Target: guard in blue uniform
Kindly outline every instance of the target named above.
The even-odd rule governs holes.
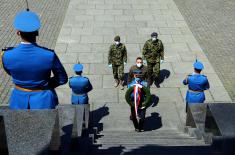
[[[3,67],[8,74],[12,77],[13,82],[15,86],[12,92],[9,105],[11,109],[53,109],[58,103],[58,99],[56,93],[54,89],[58,86],[67,83],[68,79],[66,72],[64,68],[59,59],[54,51],[40,46],[36,44],[36,38],[38,35],[38,31],[40,27],[40,21],[38,16],[33,12],[28,10],[20,12],[15,18],[14,21],[14,27],[17,31],[17,35],[21,37],[21,43],[13,48],[7,49],[1,54],[2,62]],[[53,73],[53,77],[51,77],[51,72]]]
[[[196,61],[193,66],[194,66],[194,73],[189,75],[188,76],[187,78],[183,80],[183,84],[186,85],[188,85],[188,88],[186,96],[186,111],[187,109],[188,104],[202,103],[205,101],[205,97],[204,90],[206,90],[210,88],[208,80],[206,76],[199,73],[201,73],[201,72],[204,68],[203,64],[199,61]]]
[[[83,65],[81,64],[75,64],[73,68],[77,76],[71,77],[69,80],[69,85],[72,90],[72,94],[71,99],[72,104],[88,104],[88,100],[89,100],[87,93],[93,89],[93,88],[88,78],[82,76]]]

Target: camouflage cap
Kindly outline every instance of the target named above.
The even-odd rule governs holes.
[[[115,36],[114,39],[114,41],[120,41],[120,36]]]
[[[158,33],[154,32],[151,34],[151,37],[158,37]]]

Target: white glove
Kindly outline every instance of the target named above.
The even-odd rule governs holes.
[[[161,65],[163,62],[164,64],[164,60],[160,60]]]
[[[147,61],[145,60],[143,60],[143,64],[147,64]]]
[[[111,68],[112,66],[112,64],[109,64],[108,67]]]

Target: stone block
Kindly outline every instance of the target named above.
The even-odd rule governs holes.
[[[92,90],[89,94],[90,103],[103,102],[103,103],[108,102],[118,102],[118,89],[114,88],[108,88],[106,89],[96,89]]]
[[[101,88],[114,88],[114,80],[113,75],[103,75],[103,80],[102,84],[103,82],[103,87]]]
[[[152,32],[158,32],[158,29],[156,28],[137,28],[139,34],[142,35],[149,35],[150,36]]]
[[[86,43],[82,44],[76,43],[70,43],[72,44],[68,44],[67,51],[67,53],[78,53],[91,52],[91,46],[93,45],[89,44],[84,44]]]
[[[90,64],[90,69],[89,74],[93,75],[96,74],[96,75],[99,74],[112,74],[112,68],[110,68],[109,69],[108,64]]]
[[[115,4],[114,7],[114,9],[131,9],[132,8],[131,4]]]
[[[101,36],[96,36],[93,35],[89,36],[82,36],[81,39],[81,43],[103,43],[103,37]]]
[[[210,87],[209,91],[211,92],[212,97],[213,97],[215,102],[231,102],[231,99],[224,87],[223,86],[221,87]]]
[[[177,28],[162,28],[164,27],[160,28],[159,29],[160,34],[164,34],[173,35],[181,34],[180,30]]]
[[[153,21],[154,19],[155,18],[151,15],[135,15],[134,17],[135,21]]]
[[[119,9],[121,10],[105,10],[105,14],[108,15],[123,15],[123,10]]]
[[[130,22],[126,22],[126,26],[127,28],[131,27],[135,28],[138,27],[142,28],[140,27],[146,27],[147,26],[147,22],[143,21],[128,21]]]
[[[126,9],[125,11],[124,9],[124,14],[127,15],[142,15],[143,13],[144,12],[140,9]]]
[[[6,141],[7,141],[7,147],[9,155],[14,154],[49,154],[50,146],[51,141],[52,143],[52,136],[53,130],[55,126],[56,118],[57,113],[56,110],[36,110],[32,111],[22,110],[16,111],[14,110],[0,109],[0,116],[1,118],[4,122]],[[1,129],[1,131],[4,130],[4,129]]]
[[[98,9],[88,9],[90,10],[86,10],[86,14],[89,15],[103,15],[104,14],[104,10]]]
[[[103,63],[103,54],[101,53],[79,53],[79,62],[82,63]]]
[[[114,16],[112,15],[96,15],[95,17],[95,21],[114,21]]]
[[[93,34],[96,35],[114,35],[115,33],[114,32],[114,28],[94,28],[93,30]]]
[[[94,20],[94,16],[90,15],[77,15],[76,17],[75,15],[75,20],[78,22],[86,21],[90,21]]]
[[[57,54],[60,60],[63,64],[73,63],[73,64],[78,62],[78,54],[76,53],[66,53],[64,54],[60,53],[58,54]]]
[[[159,102],[177,102],[182,103],[183,101],[183,99],[180,92],[179,88],[162,88],[158,89],[154,88],[151,88],[151,93],[157,96],[158,96],[159,100]]]
[[[111,44],[92,44],[92,52],[103,53],[108,53],[109,48]],[[112,39],[113,41],[114,36],[111,37],[110,35],[110,38],[107,39]]]
[[[67,43],[57,43],[55,48],[55,52],[58,53],[66,53],[68,45]]]
[[[104,23],[104,27],[113,28],[120,28],[125,27],[125,21],[107,21],[105,22]]]
[[[72,31],[71,36],[75,36],[88,35],[92,35],[93,31],[93,29],[91,28],[73,28]]]
[[[113,9],[114,5],[113,7],[113,4],[96,4],[95,8],[98,9],[110,10]],[[115,6],[116,6],[116,5],[115,4]]]
[[[133,21],[134,19],[132,15],[115,15],[115,21]]]
[[[96,28],[97,27],[100,27],[98,28],[103,27],[104,27],[104,21],[86,21],[82,22],[84,23],[83,27],[85,27],[90,28],[88,27],[93,28],[94,24]]]
[[[167,25],[166,21],[147,21],[147,26],[150,27],[154,27],[158,28],[159,26],[159,28],[163,27],[167,27]]]

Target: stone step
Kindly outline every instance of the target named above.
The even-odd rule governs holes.
[[[105,145],[131,145],[129,146],[139,144],[139,145],[152,144],[165,145],[174,146],[191,145],[206,145],[204,141],[202,140],[198,140],[193,138],[177,137],[166,137],[152,138],[150,139],[142,137],[143,138],[135,138],[123,139],[120,138],[116,139],[113,136],[113,139],[109,138],[110,139],[100,139],[96,140],[97,144],[102,144],[102,148]]]
[[[223,155],[214,151],[214,150],[207,146],[165,146],[151,145],[147,145],[134,149],[126,149],[126,148],[122,146],[112,147],[104,149],[105,148],[97,149],[93,149],[90,153],[90,155],[174,155],[178,154],[183,155],[199,155],[197,154],[204,155]]]
[[[173,132],[161,130],[161,131],[142,132],[130,131],[117,131],[119,132],[115,131],[109,132],[105,131],[98,134],[99,135],[103,137],[124,137],[122,138],[129,137],[151,137],[149,138],[154,137],[171,137],[176,136],[189,137],[189,135],[176,131],[178,132]]]

